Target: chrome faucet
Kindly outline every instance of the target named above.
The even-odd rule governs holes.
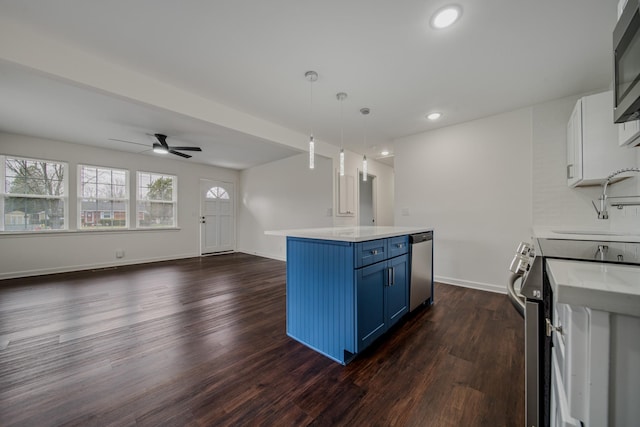
[[[608,197],[606,193],[607,192],[607,188],[612,178],[620,174],[628,172],[635,172],[640,173],[640,168],[635,167],[631,167],[618,170],[609,175],[603,185],[603,192],[599,199],[600,208],[598,208],[593,200],[592,203],[598,215],[598,219],[608,219],[607,202]]]

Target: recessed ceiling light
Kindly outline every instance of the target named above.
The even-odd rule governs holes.
[[[439,119],[442,115],[442,113],[438,112],[434,112],[427,115],[427,119],[432,120],[432,121],[435,120]]]
[[[437,29],[442,29],[448,27],[457,21],[460,17],[462,13],[462,8],[457,5],[449,5],[439,10],[432,16],[431,23],[432,26]]]
[[[387,150],[383,150],[381,153],[382,156],[386,156],[389,155],[389,151]]]

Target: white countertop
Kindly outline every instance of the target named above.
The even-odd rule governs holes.
[[[570,240],[590,240],[599,241],[622,242],[640,242],[640,232],[632,231],[618,231],[602,230],[583,228],[555,226],[551,227],[535,226],[533,229],[533,238],[540,238]]]
[[[265,231],[265,235],[270,235],[281,236],[327,240],[351,242],[358,242],[398,236],[430,231],[434,228],[426,227],[410,227],[388,226],[356,226],[354,227],[336,227],[276,230]]]
[[[547,259],[547,270],[556,302],[587,307],[604,311],[640,317],[640,266]]]

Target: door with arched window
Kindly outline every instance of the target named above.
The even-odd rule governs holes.
[[[200,216],[201,224],[201,254],[207,254],[219,252],[231,251],[235,250],[235,221],[233,184],[225,182],[202,179],[200,184],[201,200]]]

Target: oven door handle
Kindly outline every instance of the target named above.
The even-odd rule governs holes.
[[[524,317],[525,305],[524,297],[516,292],[515,287],[515,282],[523,277],[521,274],[512,274],[509,279],[507,287],[507,291],[509,299],[520,315],[522,317]]]

